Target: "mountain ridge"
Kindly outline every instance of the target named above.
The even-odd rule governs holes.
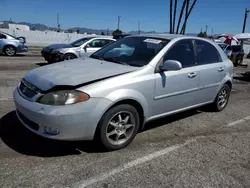
[[[79,29],[79,33],[92,33],[99,34],[99,35],[103,32],[106,36],[107,34],[111,35],[114,30],[100,29],[94,29],[82,27],[73,27],[71,28],[70,28],[62,30],[63,32],[67,31],[72,30],[70,31],[77,32]],[[26,25],[30,27],[30,30],[57,30],[57,28],[55,27],[48,27],[47,25],[39,23],[20,22],[16,22],[10,21],[12,22],[6,21],[1,21],[6,24],[8,23],[19,24],[21,24]],[[164,33],[168,34],[170,32],[162,32],[150,31],[146,31],[140,30],[140,34],[155,33]],[[138,34],[138,31],[130,31],[126,32],[122,32],[124,33],[133,34]],[[193,36],[197,36],[197,33],[188,33],[185,35]]]

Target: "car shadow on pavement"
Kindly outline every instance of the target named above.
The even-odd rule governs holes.
[[[36,156],[43,157],[54,157],[70,155],[77,155],[83,152],[90,153],[101,153],[106,151],[97,143],[93,141],[61,141],[44,138],[33,133],[23,126],[17,118],[15,111],[11,111],[0,119],[0,137],[5,144],[17,152],[26,155]],[[203,112],[203,110],[197,109],[188,111],[152,121],[146,124],[144,128],[141,132],[147,131],[182,119],[196,115]]]
[[[235,80],[243,81],[250,82],[250,72],[247,72],[243,73],[239,73],[235,76],[234,77]]]
[[[16,54],[13,56],[9,56],[2,54],[0,54],[0,56],[11,57],[9,58],[14,57],[23,57],[27,55],[25,54]]]
[[[42,62],[40,63],[36,63],[36,65],[41,66],[45,66],[50,64],[46,62]]]
[[[3,116],[0,120],[0,137],[5,144],[9,147],[18,152],[25,155],[37,156],[42,157],[52,157],[81,154],[82,152],[91,153],[95,153],[104,152],[102,148],[93,141],[60,141],[49,139],[44,138],[33,133],[24,127],[19,121],[16,116],[15,110]]]

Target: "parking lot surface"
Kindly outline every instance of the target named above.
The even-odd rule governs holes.
[[[18,121],[15,115],[12,94],[14,88],[27,71],[40,66],[46,66],[43,58],[37,55],[21,55],[14,57],[8,57],[0,56],[0,188],[18,187],[53,187],[57,188],[72,187],[117,187],[121,188],[134,187],[193,187],[250,187],[250,87],[250,78],[246,72],[250,71],[249,68],[235,67],[235,79],[229,104],[223,112],[213,113],[204,108],[190,111],[148,123],[143,131],[139,133],[133,142],[127,148],[112,152],[103,152],[101,148],[93,142],[67,142],[50,140],[38,136],[25,129]]]

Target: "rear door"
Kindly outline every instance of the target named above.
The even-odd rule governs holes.
[[[197,40],[199,39],[195,40],[196,45],[196,51],[198,60],[197,64],[198,62],[197,70],[199,74],[199,90],[197,91],[197,95],[195,99],[195,104],[200,104],[204,103],[211,102],[214,100],[217,93],[218,88],[225,77],[226,75],[225,68],[225,63],[223,62],[221,57],[217,49],[211,44],[210,43],[203,40]]]

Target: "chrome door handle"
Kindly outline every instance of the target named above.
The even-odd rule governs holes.
[[[197,73],[195,72],[191,72],[193,73],[189,73],[188,76],[189,78],[193,78],[197,76]]]
[[[223,67],[219,67],[218,70],[220,72],[224,71],[225,68]]]

